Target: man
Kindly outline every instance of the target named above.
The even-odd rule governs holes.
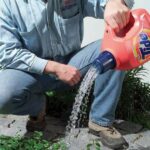
[[[92,62],[100,53],[100,40],[93,43],[83,48],[80,48],[83,36],[83,17],[90,16],[97,18],[103,18],[103,13],[106,23],[108,24],[117,32],[124,27],[128,23],[130,14],[129,11],[133,4],[133,0],[47,0],[0,0],[0,63],[1,67],[0,78],[0,84],[1,88],[0,93],[0,113],[7,114],[11,113],[12,114],[23,115],[28,114],[30,115],[30,119],[27,125],[27,130],[42,129],[45,127],[44,115],[45,99],[44,92],[50,90],[62,89],[70,88],[78,84],[88,69],[87,68],[80,72],[79,69]],[[114,119],[115,111],[121,89],[124,76],[124,72],[112,70],[98,76],[95,82],[94,93],[94,101],[92,105],[90,114],[89,127],[92,132],[102,137],[102,142],[106,145],[113,148],[121,148],[122,146],[127,144],[119,132],[114,128],[112,126]]]

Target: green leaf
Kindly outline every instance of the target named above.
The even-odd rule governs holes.
[[[86,149],[89,150],[90,150],[93,144],[89,143],[88,145],[87,143]]]
[[[100,146],[101,147],[99,143],[97,141],[95,144],[95,148],[96,150],[100,150]]]

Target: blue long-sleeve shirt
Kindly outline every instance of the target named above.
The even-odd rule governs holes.
[[[8,68],[12,68],[30,72],[40,74],[42,74],[45,67],[47,63],[48,59],[52,59],[59,56],[65,56],[72,52],[80,50],[81,43],[83,38],[83,18],[87,16],[91,16],[97,18],[103,18],[103,9],[107,1],[108,0],[50,0],[46,3],[42,0],[0,0],[0,67],[4,69]]]

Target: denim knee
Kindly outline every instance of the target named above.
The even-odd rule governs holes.
[[[22,89],[12,89],[5,87],[4,86],[2,90],[0,90],[0,113],[5,114],[11,114],[9,113],[14,114],[12,113],[16,112],[16,109],[25,103],[25,97],[27,97],[27,92],[26,92]]]

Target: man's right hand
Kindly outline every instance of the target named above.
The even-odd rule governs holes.
[[[59,79],[68,84],[71,86],[74,86],[76,84],[80,81],[81,77],[80,73],[78,69],[74,67],[69,65],[63,64],[53,61],[48,61],[48,62],[45,68],[44,72],[47,73],[51,73],[57,76]]]
[[[120,32],[118,31],[122,29],[128,24],[130,17],[130,9],[125,5],[124,0],[109,0],[106,5],[104,14],[104,18],[107,24],[113,29],[117,32]]]

